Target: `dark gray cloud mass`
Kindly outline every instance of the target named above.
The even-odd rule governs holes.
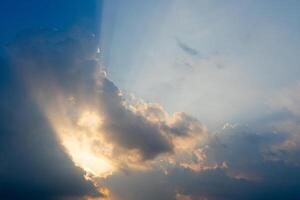
[[[35,98],[40,98],[39,93],[43,93],[43,100],[49,101],[55,97],[52,89],[58,87],[66,93],[72,95],[77,94],[76,100],[81,101],[99,106],[105,117],[103,128],[105,129],[106,137],[124,149],[139,151],[145,160],[153,159],[159,154],[173,151],[173,145],[162,131],[174,134],[188,135],[190,123],[199,123],[184,114],[175,126],[151,123],[142,115],[134,113],[125,107],[119,90],[113,83],[105,77],[101,77],[101,87],[95,87],[95,76],[98,65],[97,58],[93,57],[97,49],[95,36],[86,31],[76,29],[69,31],[46,30],[25,32],[18,36],[15,41],[9,44],[7,50],[10,64],[6,66],[11,77],[1,94],[1,137],[0,192],[0,197],[10,199],[25,197],[32,199],[55,199],[67,197],[79,198],[88,195],[100,195],[91,183],[83,178],[84,172],[75,166],[57,140],[54,131],[43,113],[43,109],[37,103]]]
[[[211,138],[204,150],[206,158],[202,164],[213,163],[227,163],[220,166],[211,167],[201,171],[194,171],[188,168],[176,167],[169,170],[167,174],[157,170],[142,172],[134,171],[127,174],[116,174],[107,178],[106,183],[114,193],[121,195],[118,199],[153,199],[163,200],[167,199],[194,200],[204,199],[213,200],[269,200],[273,199],[278,200],[282,199],[295,200],[300,198],[299,186],[300,170],[299,164],[287,162],[282,158],[282,151],[278,154],[273,149],[274,145],[283,144],[290,137],[283,133],[277,134],[270,132],[264,132],[247,127],[239,126],[226,128],[222,133]],[[290,152],[284,154],[288,156]]]
[[[168,140],[161,134],[159,126],[155,124],[150,123],[142,116],[137,115],[133,113],[127,109],[122,105],[122,100],[120,96],[118,96],[119,91],[117,87],[110,81],[106,79],[104,85],[103,92],[99,98],[102,100],[101,106],[105,113],[106,118],[106,122],[104,126],[109,138],[115,141],[120,145],[128,149],[136,149],[140,150],[143,155],[144,159],[150,159],[156,156],[161,153],[168,152],[172,151],[172,146]]]
[[[221,133],[213,137],[204,151],[207,158],[205,162],[218,163],[226,163],[226,167],[209,169],[202,172],[196,172],[186,169],[175,169],[170,176],[170,182],[176,186],[181,193],[197,197],[201,197],[215,200],[223,200],[227,199],[234,200],[243,199],[247,200],[272,199],[289,199],[293,200],[299,199],[300,193],[297,189],[300,185],[298,181],[300,177],[299,169],[300,171],[299,163],[295,164],[287,162],[278,154],[274,150],[274,146],[284,143],[290,137],[283,133],[263,132],[247,127],[236,126],[227,128]],[[285,156],[289,156],[288,151]]]
[[[184,43],[180,40],[177,38],[176,40],[178,47],[184,51],[186,53],[192,56],[195,56],[199,54],[199,52],[195,49]]]
[[[136,115],[124,107],[122,104],[123,99],[119,95],[119,89],[109,80],[105,77],[100,77],[102,83],[99,89],[94,85],[96,69],[98,64],[90,55],[94,55],[96,51],[96,40],[91,35],[85,35],[86,33],[79,33],[72,31],[68,34],[64,33],[56,33],[52,31],[35,34],[33,38],[22,40],[16,44],[18,46],[12,45],[13,59],[18,63],[24,64],[25,68],[19,69],[29,85],[35,89],[44,91],[48,90],[50,95],[55,95],[49,90],[54,84],[59,87],[66,93],[76,95],[80,90],[80,95],[84,97],[78,100],[85,101],[90,103],[97,98],[96,107],[100,107],[105,116],[105,121],[104,128],[110,140],[114,141],[126,149],[138,149],[142,154],[145,159],[150,159],[161,153],[172,151],[172,147],[168,140],[162,135],[157,125],[147,122],[143,116]],[[100,96],[97,90],[101,90]]]
[[[1,85],[0,104],[0,162],[0,199],[6,200],[21,199],[56,199],[68,197],[77,198],[86,195],[99,196],[93,185],[85,180],[83,177],[84,172],[73,164],[69,157],[65,154],[62,148],[57,142],[55,137],[51,129],[41,113],[23,88],[11,74],[5,74],[12,78]],[[3,65],[0,67],[9,67]]]

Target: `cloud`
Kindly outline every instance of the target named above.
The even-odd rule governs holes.
[[[121,173],[117,173],[113,175],[103,182],[111,189],[111,190],[114,195],[115,193],[114,200],[128,200],[137,199],[150,200],[154,199],[161,200],[170,200],[174,199],[174,189],[167,179],[167,176],[158,170],[150,170],[148,171],[131,171],[127,174]]]
[[[196,49],[192,48],[186,44],[181,41],[182,40],[176,39],[177,44],[180,49],[181,49],[186,53],[192,56],[195,56],[199,54],[199,53]]]
[[[152,104],[143,103],[148,109],[142,108],[142,102],[137,102],[130,105],[125,105],[127,100],[123,98],[120,90],[116,87],[114,83],[107,78],[99,63],[95,49],[98,47],[94,44],[95,40],[91,35],[78,37],[73,32],[68,35],[64,33],[59,33],[47,32],[30,39],[30,50],[28,47],[28,42],[26,39],[23,46],[12,47],[16,62],[26,63],[26,69],[22,70],[22,75],[29,88],[29,90],[45,112],[51,107],[50,112],[55,112],[59,106],[65,106],[69,103],[68,101],[71,97],[75,106],[68,105],[70,109],[74,109],[80,112],[78,108],[86,104],[103,118],[101,128],[107,140],[117,143],[120,147],[130,150],[139,150],[144,159],[151,159],[161,153],[172,151],[173,147],[172,143],[169,139],[170,135],[189,136],[192,131],[202,134],[202,126],[199,121],[183,113],[177,113],[173,116],[160,116],[159,121],[154,121],[150,118],[157,112],[166,113],[161,107],[157,108]],[[57,101],[56,97],[63,98],[61,102]],[[54,115],[66,115],[61,112]],[[78,117],[77,114],[69,117]],[[46,89],[48,94],[43,94]],[[54,96],[49,98],[49,93]]]
[[[264,199],[287,199],[294,200],[298,198],[300,194],[296,188],[299,187],[298,179],[300,175],[299,172],[299,165],[287,162],[278,155],[274,154],[273,150],[273,146],[279,144],[284,143],[287,138],[284,133],[276,134],[272,132],[264,132],[247,127],[234,125],[236,126],[228,126],[221,132],[211,137],[202,148],[204,156],[195,163],[199,166],[208,166],[197,170],[191,167],[179,165],[173,165],[169,167],[167,173],[157,169],[152,171],[142,172],[134,171],[127,174],[115,174],[107,179],[105,183],[117,194],[122,195],[117,199],[148,199],[148,197],[158,199],[194,200],[203,199],[213,200]],[[190,162],[197,160],[197,158],[189,158]],[[279,156],[275,161],[274,156]],[[167,188],[164,190],[158,189]],[[155,186],[159,185],[159,188]]]
[[[105,118],[104,126],[104,131],[108,136],[108,140],[113,141],[117,143],[126,149],[136,149],[140,151],[145,159],[152,159],[157,155],[161,153],[168,152],[172,151],[172,144],[168,140],[163,134],[160,129],[159,125],[154,123],[149,122],[146,118],[141,115],[138,115],[123,106],[121,97],[118,89],[112,82],[107,79],[105,79],[103,83],[103,91],[99,97]]]
[[[72,195],[81,197],[89,195],[101,195],[105,189],[101,180],[119,171],[144,170],[152,168],[158,165],[157,160],[161,159],[166,161],[171,156],[177,156],[178,152],[187,152],[206,136],[206,129],[198,120],[184,113],[175,113],[169,116],[159,104],[147,103],[140,100],[127,98],[107,76],[97,53],[97,38],[91,33],[77,29],[67,31],[47,30],[25,34],[20,36],[8,46],[9,57],[16,78],[23,86],[15,93],[19,95],[23,93],[27,95],[28,100],[41,116],[42,122],[49,126],[44,130],[35,128],[34,124],[29,123],[25,136],[31,138],[33,133],[40,137],[46,129],[54,139],[52,148],[58,155],[62,154],[72,167],[80,171],[78,175],[81,181],[80,186],[86,187],[86,190],[75,189],[76,193],[72,194],[73,188],[68,188],[77,182],[63,182],[69,186],[61,186],[54,180],[50,180],[63,192],[48,197],[51,198],[61,197]],[[41,137],[38,144],[32,144],[35,148],[31,151],[49,153],[48,149],[41,151],[38,146],[43,143],[45,138]],[[32,192],[38,194],[38,188],[28,185],[24,192],[25,196]],[[8,162],[7,166],[24,165],[22,160],[15,160],[13,164]],[[49,163],[57,163],[46,156],[36,157],[38,163],[42,159],[49,159]],[[41,182],[40,177],[36,177],[37,185]],[[7,169],[2,167],[4,174],[8,174]],[[64,193],[63,189],[67,188],[69,192]],[[49,168],[47,175],[52,173]],[[41,184],[41,190],[46,189]],[[18,190],[17,186],[11,188]],[[33,120],[30,115],[28,115],[29,119]],[[52,187],[50,191],[56,191]],[[41,122],[36,122],[38,126]],[[29,174],[34,174],[30,170]],[[45,198],[48,198],[45,192]]]
[[[1,112],[0,133],[0,199],[45,199],[74,198],[82,197],[86,195],[95,196],[101,196],[95,189],[91,182],[87,181],[83,178],[84,172],[83,170],[75,166],[67,154],[65,154],[63,148],[58,144],[55,136],[49,125],[41,113],[33,103],[30,98],[23,90],[22,86],[18,84],[13,77],[12,80],[8,80],[5,84],[1,85],[2,91],[0,95],[0,108]],[[7,77],[12,74],[6,73]]]
[[[269,128],[263,130],[252,127],[233,125],[235,126],[228,126],[221,132],[211,137],[203,151],[205,158],[200,164],[210,166],[215,163],[217,167],[212,167],[199,171],[194,170],[191,168],[176,168],[168,174],[170,178],[169,182],[172,183],[179,193],[195,199],[216,199],[220,200],[229,199],[233,200],[238,199],[295,199],[299,198],[300,193],[293,188],[300,187],[295,178],[300,176],[298,172],[299,164],[288,162],[286,158],[290,156],[292,152],[285,152],[284,157],[275,147],[280,146],[290,140],[291,135],[286,132],[276,132]]]

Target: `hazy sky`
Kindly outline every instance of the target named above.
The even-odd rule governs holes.
[[[300,41],[300,2],[295,0],[278,1],[234,0],[230,1],[208,0],[32,0],[26,1],[2,0],[0,6],[0,200],[26,199],[37,200],[287,200],[300,200],[300,158],[300,65],[299,59]]]
[[[232,122],[251,119],[268,109],[269,98],[274,91],[293,85],[298,81],[299,67],[298,55],[300,38],[298,36],[300,28],[299,15],[299,9],[300,5],[298,1],[199,1],[195,0],[153,1],[107,1],[104,5],[104,19],[102,29],[104,33],[101,37],[104,44],[104,55],[109,74],[114,81],[123,89],[133,93],[150,101],[159,102],[170,111],[181,110],[188,112],[213,125],[228,121]]]

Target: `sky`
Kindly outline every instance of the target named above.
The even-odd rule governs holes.
[[[300,63],[298,59],[300,50],[300,2],[291,0],[282,1],[272,0],[232,0],[228,1],[212,0],[63,0],[31,0],[27,1],[1,0],[0,8],[0,199],[7,200],[27,199],[52,200],[251,200],[300,200],[299,186],[300,170],[300,95]]]
[[[113,80],[123,89],[149,100],[161,103],[168,111],[173,112],[179,109],[188,112],[213,126],[218,122],[219,126],[228,121],[252,120],[263,111],[268,110],[268,98],[276,90],[293,85],[298,80],[299,68],[298,56],[299,46],[299,3],[295,1],[238,1],[203,1],[187,0],[141,2],[132,0],[127,3],[108,3],[107,7],[114,13],[112,17],[105,21],[103,40],[108,43],[104,49],[107,56],[106,63],[109,72]],[[122,76],[125,72],[128,76]]]

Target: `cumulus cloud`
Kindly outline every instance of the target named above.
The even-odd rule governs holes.
[[[216,164],[214,168],[212,167],[200,171],[196,171],[191,168],[178,168],[170,173],[170,183],[173,183],[179,193],[183,195],[182,199],[186,198],[195,199],[232,199],[295,199],[299,198],[299,192],[293,188],[300,187],[296,180],[300,175],[297,171],[299,170],[299,165],[295,163],[286,162],[286,157],[290,156],[292,152],[285,152],[285,158],[279,150],[273,148],[286,143],[292,138],[284,132],[276,132],[275,129],[268,128],[264,130],[252,127],[233,125],[225,127],[221,132],[211,137],[203,151],[205,158],[202,162],[202,165],[213,166],[212,163]]]
[[[115,199],[148,199],[148,197],[158,199],[195,200],[204,199],[211,200],[266,199],[284,199],[295,200],[299,198],[300,194],[296,188],[300,187],[298,181],[299,175],[299,165],[295,163],[287,162],[278,151],[274,151],[274,146],[284,144],[290,137],[283,132],[273,132],[269,128],[264,130],[252,127],[237,125],[227,125],[220,133],[211,135],[204,145],[200,147],[202,156],[196,157],[193,151],[194,157],[188,157],[186,165],[182,165],[175,163],[168,167],[167,173],[157,168],[147,171],[132,171],[127,174],[117,173],[107,178],[105,182],[112,190],[116,194],[120,194]],[[177,157],[177,162],[185,163],[186,160],[181,160]],[[288,156],[291,152],[288,152],[284,155]],[[166,189],[160,190],[161,187]],[[158,184],[159,188],[155,188]]]
[[[23,85],[22,90],[28,97],[47,124],[50,134],[54,139],[53,143],[60,148],[61,153],[65,152],[69,156],[76,166],[84,170],[85,174],[80,174],[84,185],[89,185],[94,193],[100,195],[105,189],[99,179],[107,177],[118,171],[143,170],[158,166],[157,160],[170,164],[169,157],[186,153],[205,137],[206,129],[198,120],[183,113],[175,113],[169,116],[159,104],[147,103],[136,99],[126,98],[118,88],[107,76],[99,58],[100,56],[97,52],[97,38],[89,32],[76,29],[68,31],[47,30],[23,35],[10,44],[8,50],[13,69]],[[32,131],[35,126],[28,126],[28,132]],[[88,192],[83,191],[83,195],[93,195]],[[37,135],[44,134],[37,130]],[[32,187],[27,190],[34,190]],[[94,183],[94,188],[90,186]]]

